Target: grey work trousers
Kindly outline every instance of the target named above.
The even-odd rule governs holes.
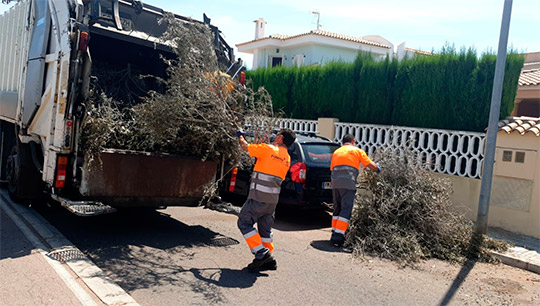
[[[332,190],[333,196],[334,209],[333,212],[333,223],[335,219],[339,219],[345,221],[349,224],[352,213],[352,209],[353,209],[356,190],[345,189],[341,188],[335,188]],[[331,240],[336,241],[344,241],[344,233],[336,232],[333,227],[332,232]]]
[[[237,225],[243,235],[245,235],[255,230],[254,224],[257,223],[258,231],[259,235],[263,238],[273,240],[272,227],[275,220],[275,209],[278,203],[265,203],[257,201],[253,199],[248,199],[244,204],[238,216],[238,220]],[[265,254],[269,252],[268,248],[264,247],[255,253],[255,258],[261,259]]]

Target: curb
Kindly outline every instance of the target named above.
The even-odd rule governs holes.
[[[71,270],[87,287],[100,301],[107,305],[140,306],[132,297],[111,279],[82,252],[76,247],[55,228],[47,222],[44,218],[31,208],[21,205],[12,202],[2,189],[0,191],[0,198],[3,202],[37,238],[43,245],[44,249],[43,256],[54,261]]]
[[[493,256],[494,255],[504,264],[529,271],[539,274],[540,274],[540,265],[535,264],[516,257],[510,255],[492,251]]]

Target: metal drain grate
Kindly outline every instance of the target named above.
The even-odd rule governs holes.
[[[239,244],[239,241],[229,237],[219,237],[212,239],[209,243],[209,245],[214,246],[219,246],[217,247],[225,246],[229,246]]]
[[[86,258],[86,255],[76,248],[63,248],[65,249],[60,249],[51,251],[46,255],[51,258],[64,263],[71,260],[77,259],[81,259]]]

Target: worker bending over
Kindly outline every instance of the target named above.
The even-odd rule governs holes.
[[[291,129],[283,129],[278,132],[272,145],[268,144],[248,144],[242,133],[239,133],[239,140],[241,148],[257,159],[251,179],[250,189],[247,200],[244,204],[238,216],[238,226],[256,259],[246,267],[252,271],[263,269],[277,269],[277,264],[272,255],[273,249],[273,241],[272,228],[275,218],[275,209],[278,201],[282,183],[290,167],[290,157],[287,148],[294,143],[296,136]],[[253,226],[257,222],[258,230]]]
[[[342,139],[342,146],[333,153],[331,164],[331,179],[334,208],[333,213],[331,243],[335,246],[341,247],[344,242],[344,235],[349,225],[355,198],[356,186],[356,181],[359,174],[360,164],[373,171],[380,172],[380,167],[370,159],[364,151],[355,146],[355,141],[354,136],[350,134],[345,134]]]

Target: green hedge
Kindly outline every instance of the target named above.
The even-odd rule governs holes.
[[[264,86],[272,96],[275,108],[283,111],[289,117],[301,119],[316,119],[320,117],[335,117],[344,122],[352,122],[475,131],[484,131],[487,125],[496,58],[494,54],[483,54],[479,59],[474,50],[461,50],[457,52],[452,48],[446,47],[439,54],[430,56],[421,55],[398,62],[394,59],[375,61],[367,54],[360,53],[353,63],[335,62],[321,67],[277,68],[248,71],[247,76],[254,88]],[[513,108],[520,71],[523,64],[523,58],[515,53],[510,53],[507,57],[501,109],[501,118],[508,116]]]

